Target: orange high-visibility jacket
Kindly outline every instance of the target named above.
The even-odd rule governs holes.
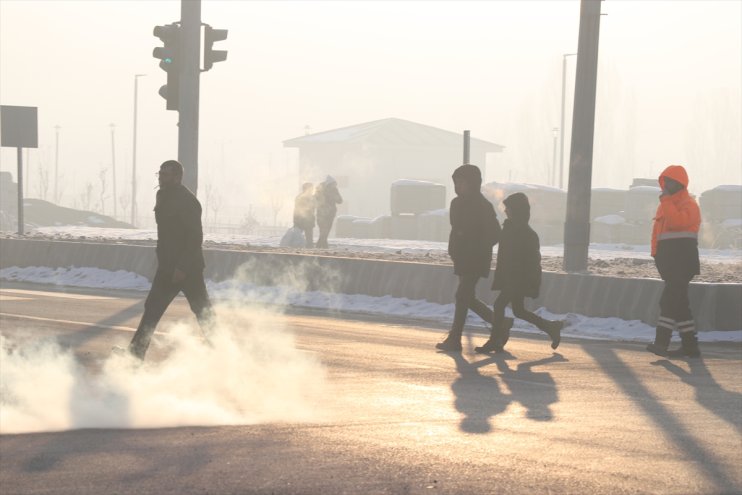
[[[697,239],[701,220],[700,210],[696,202],[687,191],[689,180],[686,170],[681,165],[670,165],[662,173],[659,178],[660,186],[664,188],[664,177],[672,178],[683,185],[684,189],[672,195],[664,195],[660,198],[660,202],[654,219],[651,248],[652,256],[656,256],[658,243],[665,240],[690,238]]]

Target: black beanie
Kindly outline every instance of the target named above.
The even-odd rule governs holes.
[[[515,220],[528,222],[530,218],[530,205],[527,197],[522,191],[508,196],[503,202],[510,212],[510,218]]]
[[[482,183],[482,177],[480,169],[477,166],[468,164],[457,167],[453,173],[452,177],[454,181],[458,179],[463,179],[474,184],[478,188],[480,188]]]

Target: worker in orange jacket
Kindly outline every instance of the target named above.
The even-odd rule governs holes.
[[[680,357],[700,357],[695,325],[691,311],[688,293],[690,280],[701,272],[698,251],[698,235],[701,219],[699,206],[687,190],[689,179],[686,171],[681,165],[670,165],[660,174],[659,183],[662,191],[653,226],[651,250],[659,273],[665,284],[660,301],[660,314],[657,325],[655,341],[646,348],[659,356]],[[674,328],[679,330],[682,346],[676,350],[667,351]]]

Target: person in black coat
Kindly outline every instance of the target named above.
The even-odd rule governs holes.
[[[511,304],[515,317],[528,321],[549,335],[552,341],[551,346],[555,350],[560,342],[560,336],[563,322],[546,320],[524,308],[524,297],[538,298],[541,282],[541,260],[539,239],[537,233],[529,226],[530,214],[530,206],[527,196],[522,193],[516,193],[509,196],[503,201],[507,218],[503,223],[492,289],[500,291],[493,307],[493,328],[491,337],[483,346],[475,348],[475,351],[485,353],[502,350],[509,336],[504,323],[504,312],[507,305]]]
[[[500,227],[493,206],[482,194],[480,190],[482,181],[481,172],[477,166],[467,164],[457,168],[452,175],[457,196],[451,201],[450,210],[451,233],[449,238],[448,251],[454,265],[454,273],[460,278],[456,294],[455,312],[452,327],[446,339],[435,347],[445,351],[461,351],[461,338],[468,310],[471,309],[483,319],[491,324],[493,315],[487,306],[475,297],[476,285],[480,277],[485,278],[489,277],[493,247],[499,241]]]
[[[294,227],[298,228],[304,232],[305,240],[305,245],[308,249],[313,247],[313,232],[316,220],[315,216],[316,202],[314,196],[314,188],[312,183],[304,183],[302,187],[302,191],[295,199],[293,218]]]
[[[328,248],[328,237],[337,212],[337,205],[344,202],[337,188],[337,183],[334,178],[328,175],[326,179],[317,186],[315,193],[317,223],[319,230],[319,236],[316,246],[319,248]]]
[[[201,220],[202,207],[195,195],[182,184],[183,166],[175,160],[168,160],[161,165],[158,176],[160,187],[156,195],[155,216],[158,234],[156,251],[158,266],[151,288],[144,305],[145,309],[140,323],[128,349],[131,354],[139,359],[144,359],[156,326],[167,308],[179,292],[183,292],[201,327],[205,332],[213,314],[212,308],[206,289],[203,274],[205,264],[202,249],[203,234]]]

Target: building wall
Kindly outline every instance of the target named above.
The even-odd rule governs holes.
[[[450,202],[454,195],[453,185],[451,175],[454,169],[462,163],[462,151],[454,148],[374,147],[364,145],[349,147],[340,145],[332,147],[326,145],[320,146],[302,146],[300,153],[300,169],[301,181],[319,182],[328,174],[333,176],[338,182],[340,192],[345,200],[338,213],[371,218],[390,214],[390,188],[392,182],[401,179],[412,179],[432,181],[445,185],[447,189],[446,203]],[[476,148],[471,150],[471,162],[480,166],[485,173],[485,152]]]

